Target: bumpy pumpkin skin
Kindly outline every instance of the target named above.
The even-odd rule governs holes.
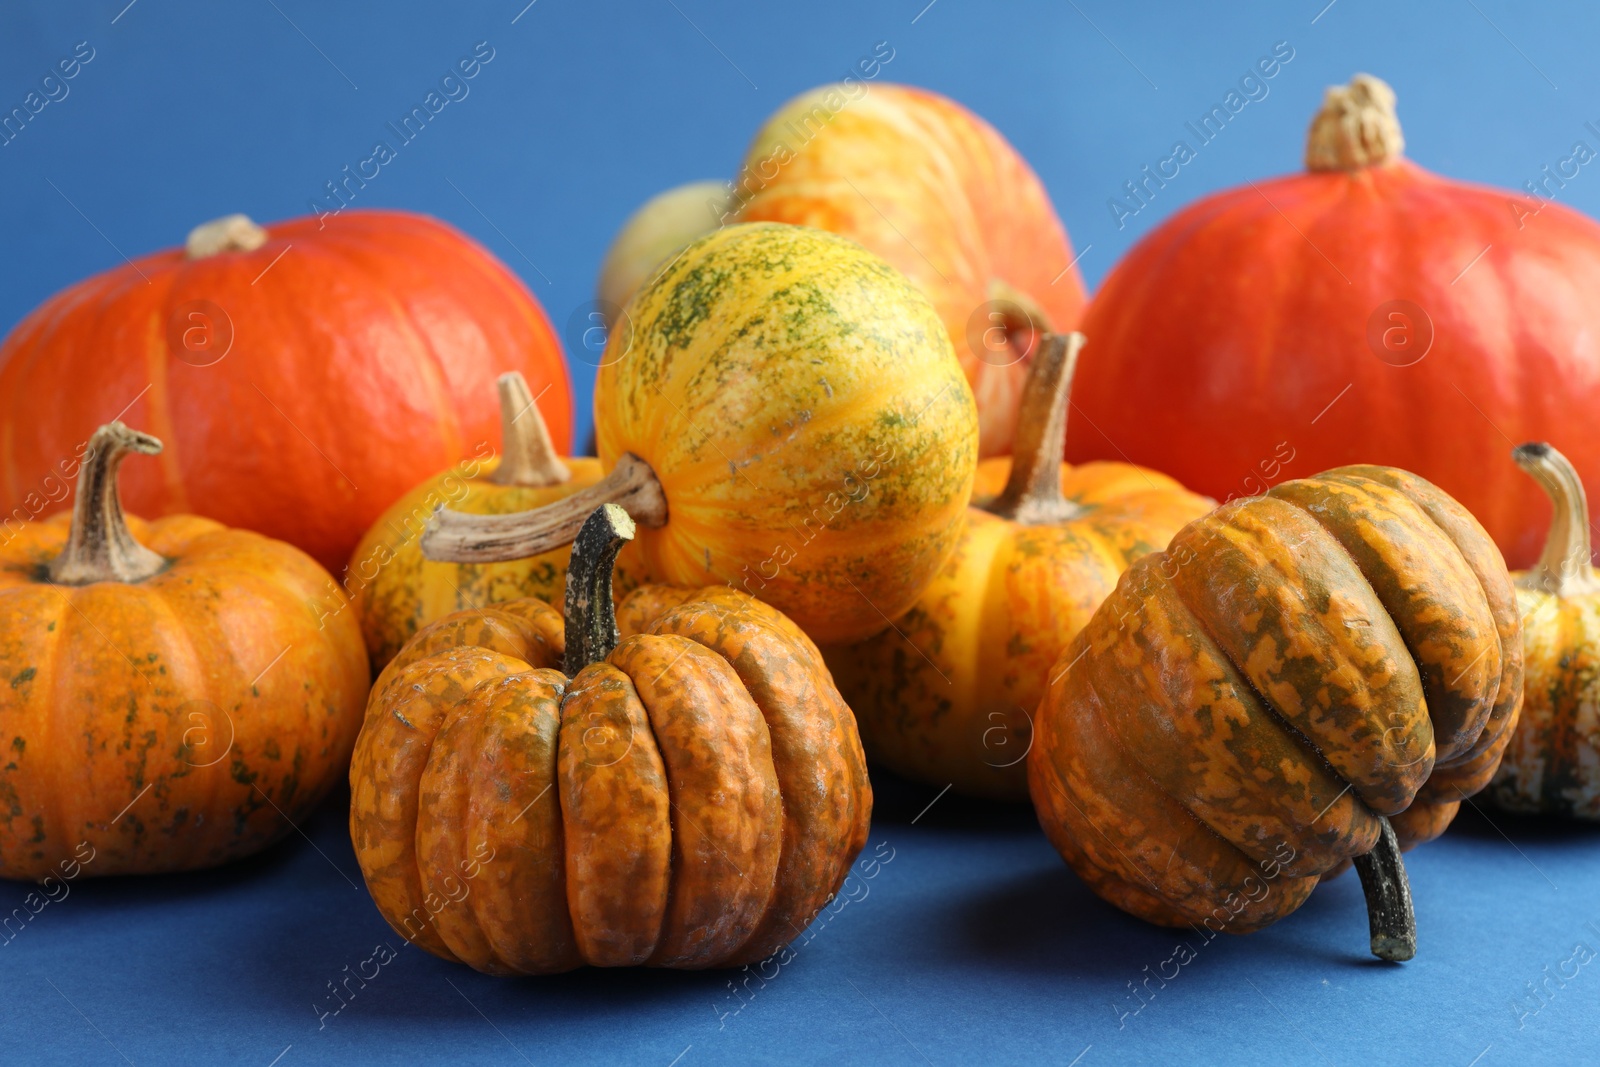
[[[863,742],[872,759],[903,775],[978,796],[1017,801],[1028,797],[1025,757],[1032,745],[1032,718],[1060,656],[1134,559],[1162,548],[1181,527],[1214,506],[1160,473],[1116,462],[1061,466],[1063,496],[1086,510],[1062,525],[1021,525],[980,509],[1004,489],[1012,461],[1004,457],[980,461],[965,531],[957,549],[910,612],[895,621],[895,627],[865,642],[823,650],[838,686],[860,721]]]
[[[981,422],[981,456],[1002,455],[1010,452],[1027,366],[1042,333],[1077,329],[1087,298],[1066,233],[1041,182],[1015,148],[986,121],[954,101],[924,89],[882,82],[819,86],[784,104],[756,134],[732,191],[738,221],[770,221],[814,226],[850,237],[903,272],[935,306],[976,396]]]
[[[635,453],[653,469],[669,501],[666,525],[642,529],[620,557],[629,573],[673,585],[729,584],[773,604],[818,642],[835,643],[869,637],[911,606],[956,545],[977,458],[977,419],[972,394],[937,316],[925,298],[893,268],[844,238],[799,226],[752,224],[726,227],[692,244],[635,297],[628,310],[632,329],[612,331],[596,387],[595,410],[599,456],[609,470],[624,453]]]
[[[1199,924],[1244,934],[1297,909],[1321,877],[1335,873],[1375,845],[1381,828],[1374,814],[1388,815],[1404,847],[1441,833],[1464,797],[1488,784],[1521,704],[1521,635],[1511,584],[1492,542],[1466,511],[1425,481],[1403,472],[1369,467],[1334,470],[1224,507],[1180,530],[1167,550],[1136,561],[1069,649],[1038,713],[1029,765],[1030,790],[1047,835],[1075,870],[1106,900],[1149,921],[1168,925]]]
[[[420,535],[438,504],[471,514],[508,514],[548,505],[595,483],[604,475],[598,458],[569,456],[562,461],[570,474],[569,481],[549,486],[501,485],[490,479],[501,460],[468,461],[462,466],[428,480],[397,500],[377,521],[357,547],[346,570],[346,588],[350,590],[374,670],[382,669],[421,626],[452,612],[531,596],[558,606],[562,602],[569,549],[565,547],[521,560],[479,564],[453,564],[425,560],[419,545]]]
[[[121,486],[129,511],[143,515],[199,514],[296,544],[336,575],[365,531],[397,497],[494,437],[493,385],[499,372],[519,369],[533,385],[557,448],[568,449],[572,423],[570,385],[557,336],[527,286],[481,246],[437,219],[406,212],[351,209],[329,218],[300,217],[267,225],[264,245],[192,258],[181,248],[165,249],[96,275],[50,297],[0,343],[0,515],[23,521],[55,511],[57,466],[78,449],[108,412],[154,432],[167,446],[159,461],[130,467]]]
[[[647,587],[618,613],[623,643],[569,681],[556,670],[564,650],[561,615],[541,601],[528,599],[455,614],[422,629],[380,675],[351,767],[351,833],[368,886],[385,919],[402,935],[437,955],[495,974],[546,974],[582,966],[731,967],[764,959],[794,937],[837,890],[866,838],[872,796],[851,713],[833,688],[816,648],[791,621],[760,601],[724,588],[688,593]]]
[[[68,539],[68,515],[22,527],[0,549],[0,675],[0,814],[0,877],[36,880],[57,873],[85,841],[94,851],[81,873],[91,876],[179,871],[212,866],[256,852],[287,834],[328,793],[349,759],[370,677],[357,625],[328,574],[306,555],[285,544],[191,515],[146,523],[129,517],[128,528],[140,542],[171,561],[165,570],[141,582],[52,585],[42,576]]]

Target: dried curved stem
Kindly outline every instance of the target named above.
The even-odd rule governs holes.
[[[639,526],[658,527],[666,523],[669,511],[661,485],[650,465],[631,453],[624,454],[609,475],[598,483],[548,506],[518,513],[495,515],[472,515],[440,507],[431,518],[420,542],[425,559],[464,563],[500,562],[538,555],[572,543],[590,514],[603,503],[618,503]]]
[[[605,658],[620,640],[614,609],[612,582],[615,559],[622,545],[635,536],[635,524],[624,509],[616,504],[607,503],[595,508],[582,525],[574,541],[567,575],[564,617],[565,638],[564,673],[570,678],[587,666]]]
[[[1353,862],[1360,879],[1368,910],[1372,955],[1388,961],[1401,963],[1414,957],[1416,950],[1416,929],[1412,899],[1397,837],[1388,819],[1379,815],[1381,831],[1378,842],[1370,852],[1354,858]]]
[[[1019,413],[1011,469],[1005,490],[992,501],[978,506],[998,516],[1029,526],[1064,522],[1080,514],[1083,508],[1062,496],[1061,475],[1071,383],[1084,338],[1083,333],[1048,334],[1029,369]]]
[[[502,422],[502,456],[499,464],[488,479],[496,484],[521,487],[545,487],[562,484],[570,479],[570,472],[560,459],[526,380],[520,372],[512,371],[501,375],[497,382]]]
[[[63,585],[83,585],[104,581],[138,582],[164,570],[167,560],[136,541],[127,528],[117,489],[117,472],[123,459],[130,453],[153,455],[162,451],[160,440],[114,421],[95,430],[80,469],[70,533],[64,550],[48,565],[50,580]]]
[[[1591,563],[1591,537],[1585,487],[1568,458],[1547,443],[1532,442],[1513,449],[1513,459],[1540,485],[1553,503],[1552,519],[1542,553],[1535,566],[1515,579],[1518,587],[1563,597],[1600,592],[1600,582]]]

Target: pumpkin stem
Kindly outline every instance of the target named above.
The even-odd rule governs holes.
[[[1019,413],[1011,470],[1004,491],[992,501],[976,505],[998,516],[1029,526],[1065,522],[1084,510],[1062,494],[1061,475],[1071,383],[1084,338],[1083,333],[1047,334],[1028,372]]]
[[[131,452],[153,455],[162,451],[160,440],[114,421],[95,430],[81,465],[68,542],[60,554],[47,565],[50,580],[61,585],[84,585],[102,581],[139,582],[161,571],[168,561],[135,540],[126,525],[117,488],[117,471],[124,457]]]
[[[207,258],[228,251],[250,252],[260,248],[268,239],[268,232],[244,214],[232,214],[200,224],[190,231],[185,246],[187,257],[192,260]]]
[[[1392,962],[1403,962],[1414,957],[1416,949],[1416,927],[1408,879],[1403,864],[1398,839],[1388,819],[1379,815],[1381,831],[1378,842],[1371,851],[1353,859],[1366,900],[1369,918],[1371,952],[1376,957]]]
[[[1553,506],[1552,519],[1541,556],[1533,568],[1516,577],[1516,584],[1524,589],[1552,594],[1561,597],[1600,592],[1600,581],[1591,564],[1591,538],[1585,488],[1575,469],[1566,457],[1547,443],[1533,442],[1518,446],[1512,453],[1517,464],[1535,480],[1549,497]]]
[[[594,509],[582,525],[573,543],[567,574],[564,617],[565,635],[564,672],[570,679],[586,666],[604,659],[615,647],[620,639],[614,608],[612,585],[614,564],[620,547],[635,536],[635,523],[623,508],[613,503],[605,503]]]
[[[592,511],[603,503],[618,503],[639,526],[658,527],[667,523],[667,502],[659,480],[647,462],[630,453],[624,454],[606,479],[551,505],[522,512],[497,515],[473,515],[439,507],[430,520],[419,543],[425,558],[436,561],[467,563],[501,562],[534,556],[572,543]]]
[[[570,471],[559,459],[545,423],[523,375],[519,372],[512,371],[501,375],[497,381],[502,421],[502,459],[488,479],[498,485],[524,487],[544,487],[562,484],[570,479]]]
[[[1379,165],[1399,160],[1405,143],[1396,114],[1396,95],[1387,83],[1369,74],[1356,74],[1347,86],[1328,87],[1320,110],[1313,120],[1308,133],[1305,162],[1310,172],[1354,171],[1366,166]]]

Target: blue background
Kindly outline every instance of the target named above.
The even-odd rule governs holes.
[[[1183,204],[1212,190],[1298,168],[1305,126],[1324,88],[1365,69],[1395,85],[1411,158],[1456,177],[1518,188],[1566,155],[1600,113],[1597,21],[1587,5],[1479,0],[1399,6],[1358,0],[1223,4],[1003,3],[966,0],[757,4],[699,0],[508,0],[491,4],[328,5],[303,0],[7,2],[0,12],[0,111],[9,111],[81,40],[96,57],[0,156],[0,328],[74,280],[182,239],[196,222],[239,210],[265,222],[297,214],[481,40],[495,48],[494,62],[360,194],[359,205],[414,209],[443,217],[487,245],[525,279],[559,330],[591,299],[599,262],[616,227],[648,195],[683,181],[731,176],[756,125],[791,94],[838,76],[882,40],[895,50],[883,77],[942,90],[988,118],[1031,160],[1057,202],[1092,287],[1130,244]],[[1,949],[0,1061],[55,1063],[489,1063],[995,1062],[1017,1059],[1083,1064],[1192,1062],[1506,1064],[1542,1058],[1592,1062],[1600,1007],[1600,966],[1585,966],[1532,1015],[1528,990],[1584,943],[1600,951],[1600,855],[1592,830],[1468,814],[1444,839],[1409,858],[1423,936],[1418,960],[1399,969],[1369,962],[1360,894],[1352,877],[1321,889],[1299,913],[1264,934],[1212,942],[1136,1015],[1129,988],[1171,955],[1176,938],[1103,906],[1058,861],[1025,811],[975,806],[946,795],[913,824],[936,790],[885,781],[871,845],[895,856],[738,1014],[726,974],[585,973],[543,980],[494,981],[404,948],[345,1009],[318,1022],[328,986],[392,936],[365,896],[344,831],[342,796],[268,855],[207,876],[77,883]],[[1255,103],[1120,230],[1105,203],[1281,40],[1296,54]],[[1584,169],[1558,198],[1600,215],[1600,177]],[[592,368],[575,363],[579,435],[587,433]],[[0,914],[20,903],[26,887],[2,885]]]

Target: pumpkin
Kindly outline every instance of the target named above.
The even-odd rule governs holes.
[[[131,470],[122,489],[131,509],[146,516],[192,512],[296,544],[336,574],[372,522],[402,493],[493,438],[492,382],[501,369],[519,369],[535,384],[554,440],[565,449],[570,435],[569,386],[558,343],[540,307],[520,281],[482,248],[442,222],[404,212],[350,210],[325,219],[299,218],[261,227],[238,214],[195,228],[184,248],[157,252],[77,284],[51,297],[13,330],[0,349],[0,515],[24,523],[64,503],[72,479],[61,473],[97,425],[113,417],[152,427],[167,445],[159,461]]]
[[[701,181],[679,186],[656,195],[635,211],[614,238],[603,262],[597,286],[598,303],[605,321],[613,330],[621,321],[619,313],[662,264],[694,240],[718,226],[731,208],[731,194],[720,181]]]
[[[787,102],[758,130],[737,177],[719,191],[698,183],[671,191],[641,210],[619,237],[601,284],[628,276],[643,280],[670,251],[661,244],[634,253],[633,233],[706,232],[724,222],[779,222],[815,226],[853,238],[897,268],[929,297],[944,324],[979,404],[981,456],[1005,454],[1011,446],[1027,365],[1045,332],[1076,329],[1087,297],[1067,235],[1040,180],[1013,146],[983,119],[946,97],[923,89],[883,82],[822,85]]]
[[[1037,715],[1028,766],[1030,791],[1046,833],[1074,870],[1104,899],[1148,921],[1244,934],[1293,912],[1323,877],[1354,861],[1368,894],[1374,954],[1409,959],[1415,939],[1400,850],[1438,836],[1463,800],[1487,785],[1510,737],[1522,696],[1522,653],[1515,595],[1498,550],[1467,510],[1413,473],[1360,465],[1280,484],[1265,494],[1226,505],[1181,529],[1166,550],[1134,562],[1065,654]]]
[[[396,501],[366,533],[346,568],[345,585],[357,613],[374,670],[381,669],[420,627],[450,612],[528,596],[559,604],[563,598],[568,550],[565,546],[526,559],[490,564],[451,564],[426,560],[418,540],[435,508],[447,504],[469,514],[496,514],[519,511],[557,501],[599,481],[603,474],[598,460],[591,457],[559,458],[524,377],[516,371],[504,373],[498,381],[503,452],[496,458],[472,458],[426,481]]]
[[[556,504],[518,515],[473,516],[446,509],[431,522],[422,544],[428,558],[476,563],[520,558],[568,544],[588,513],[602,501],[622,503],[642,528],[627,556],[627,571],[641,580],[681,586],[728,583],[775,606],[819,643],[865,639],[912,606],[958,540],[976,465],[977,422],[972,395],[932,306],[900,273],[850,240],[810,228],[771,224],[728,226],[693,243],[634,297],[628,311],[631,329],[611,332],[594,394],[599,456],[609,473],[603,481]]]
[[[1522,713],[1487,797],[1502,810],[1600,820],[1600,582],[1591,563],[1591,540],[1585,488],[1570,460],[1546,443],[1529,443],[1514,449],[1514,459],[1552,499],[1553,517],[1541,558],[1531,570],[1513,575],[1522,612],[1526,673]]]
[[[869,757],[902,775],[979,796],[1022,802],[1028,797],[1024,758],[1032,743],[1032,719],[1058,658],[1134,559],[1163,547],[1178,529],[1214,506],[1162,474],[1122,463],[1098,462],[1076,467],[1061,464],[1070,384],[1083,335],[1051,336],[1031,364],[1013,456],[981,460],[963,538],[916,605],[889,630],[856,645],[830,647],[823,650],[839,688],[856,714]]]
[[[173,516],[147,523],[123,515],[117,490],[119,468],[126,455],[159,453],[160,441],[114,421],[92,434],[79,469],[73,514],[7,528],[0,546],[0,680],[0,734],[5,749],[0,775],[0,877],[23,879],[167,872],[209,867],[259,851],[295,828],[337,781],[350,757],[370,676],[352,615],[326,607],[343,603],[328,574],[302,552],[286,544],[195,516]]]
[[[1558,435],[1584,478],[1600,479],[1600,436],[1591,431],[1600,391],[1600,225],[1548,198],[1451,181],[1405,160],[1392,90],[1377,78],[1359,74],[1347,87],[1331,89],[1309,132],[1305,172],[1214,194],[1187,207],[1146,235],[1110,272],[1087,312],[1083,329],[1095,341],[1073,394],[1083,414],[1069,432],[1068,459],[1121,458],[1162,469],[1198,492],[1224,499],[1286,442],[1307,472],[1355,462],[1377,462],[1412,470],[1454,496],[1484,524],[1513,567],[1527,567],[1537,555],[1547,512],[1538,490],[1505,461],[1498,442]]]
[[[728,588],[686,595],[647,622],[637,609],[629,616],[644,628],[620,641],[611,588],[611,562],[635,526],[621,507],[605,503],[587,520],[573,547],[564,617],[542,601],[530,598],[454,614],[421,629],[379,677],[351,766],[351,835],[368,886],[384,918],[401,934],[434,954],[494,974],[541,974],[587,965],[698,968],[756,963],[788,943],[837,891],[865,840],[872,797],[851,713],[835,691],[815,647],[780,612]]]

